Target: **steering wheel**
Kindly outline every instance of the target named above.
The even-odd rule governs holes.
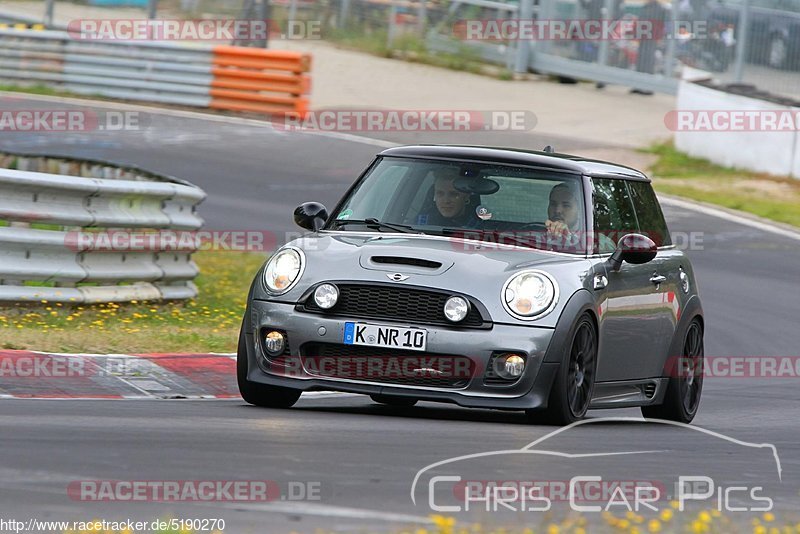
[[[518,226],[513,229],[516,231],[546,231],[546,224],[539,222],[531,222],[533,223],[528,223],[521,226]]]

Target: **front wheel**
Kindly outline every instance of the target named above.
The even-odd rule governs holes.
[[[548,402],[548,407],[543,411],[529,409],[526,413],[532,422],[542,422],[546,424],[563,425],[570,424],[583,418],[588,410],[593,392],[596,373],[598,344],[596,328],[588,314],[584,314],[574,328],[570,346],[559,368]]]
[[[287,408],[293,406],[301,396],[302,392],[294,389],[257,383],[247,380],[248,364],[246,341],[243,322],[239,337],[237,353],[237,380],[240,393],[243,399],[248,403],[256,406],[274,408]]]
[[[688,328],[685,339],[682,354],[676,365],[668,365],[670,377],[663,403],[655,406],[645,406],[641,408],[642,414],[647,418],[665,419],[688,424],[694,419],[698,409],[702,392],[704,365],[703,330],[699,321],[695,318]]]

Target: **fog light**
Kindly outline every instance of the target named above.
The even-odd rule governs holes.
[[[314,300],[318,307],[322,309],[330,309],[337,303],[339,296],[339,291],[337,287],[331,284],[324,283],[317,287],[314,293]]]
[[[507,379],[513,379],[522,375],[525,367],[525,362],[524,358],[516,354],[509,354],[507,355],[501,355],[495,359],[494,368],[496,374],[502,378]]]
[[[468,314],[470,307],[469,302],[461,296],[453,296],[448,298],[444,306],[444,314],[447,319],[452,322],[458,322],[463,320]]]
[[[266,352],[271,356],[277,356],[283,353],[285,346],[285,339],[282,333],[277,331],[270,331],[265,335],[264,344]]]

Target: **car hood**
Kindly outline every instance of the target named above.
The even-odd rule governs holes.
[[[477,298],[485,305],[494,322],[532,324],[514,319],[504,310],[501,300],[501,288],[513,274],[524,269],[540,269],[552,275],[559,285],[560,298],[555,311],[532,323],[553,328],[565,303],[573,293],[584,286],[590,262],[583,257],[455,238],[387,233],[333,232],[321,232],[307,235],[286,244],[302,250],[306,259],[302,278],[291,291],[273,300],[295,303],[308,288],[324,281],[362,281],[447,290]],[[261,298],[270,298],[263,293]]]

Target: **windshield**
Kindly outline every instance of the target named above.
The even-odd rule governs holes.
[[[326,228],[347,231],[370,231],[419,233],[481,240],[579,254],[585,253],[585,205],[579,174],[482,163],[382,158],[370,170],[348,195],[333,214]]]

